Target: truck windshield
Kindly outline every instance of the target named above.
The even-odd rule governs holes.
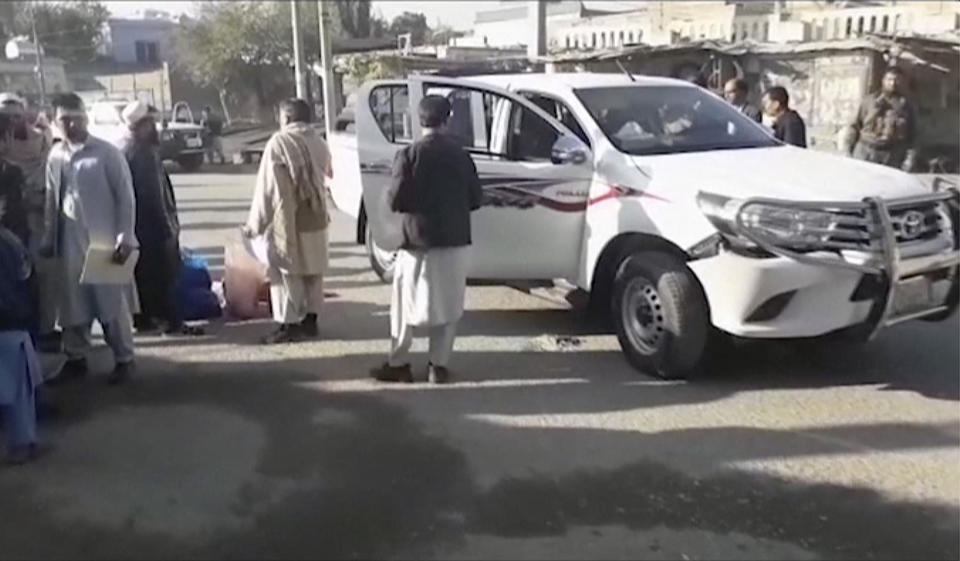
[[[576,93],[604,133],[619,151],[633,155],[647,155],[778,146],[782,145],[763,129],[724,101],[698,88],[683,86],[620,86],[613,87],[577,89]]]

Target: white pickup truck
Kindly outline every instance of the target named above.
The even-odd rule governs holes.
[[[373,267],[385,280],[389,278],[392,254],[377,249],[377,209],[396,151],[422,136],[415,109],[424,94],[446,95],[454,105],[449,130],[473,156],[485,190],[485,204],[473,216],[472,278],[501,281],[564,279],[590,293],[592,302],[610,312],[625,356],[637,369],[666,378],[687,376],[703,362],[710,338],[719,333],[748,338],[804,338],[844,332],[866,340],[881,329],[906,320],[947,318],[958,304],[958,209],[960,198],[956,190],[933,191],[915,177],[894,169],[785,145],[711,93],[683,81],[611,74],[578,73],[483,76],[463,79],[423,76],[367,83],[357,94],[353,120],[340,120],[330,138],[336,177],[331,190],[337,207],[358,218],[357,241],[367,245]]]

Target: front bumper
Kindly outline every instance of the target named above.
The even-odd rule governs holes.
[[[705,290],[710,307],[713,325],[737,336],[763,338],[812,337],[855,326],[861,327],[865,337],[873,337],[882,329],[908,320],[947,316],[957,307],[958,271],[960,264],[960,244],[957,239],[960,196],[954,189],[945,192],[894,200],[870,199],[858,206],[875,221],[870,230],[878,241],[870,252],[836,251],[800,253],[784,249],[759,236],[752,236],[748,228],[739,228],[739,233],[774,257],[760,258],[727,251],[689,263]],[[905,244],[899,242],[891,216],[900,209],[940,203],[946,205],[951,228],[949,234],[923,243]],[[812,203],[787,203],[777,200],[777,204],[810,208]]]

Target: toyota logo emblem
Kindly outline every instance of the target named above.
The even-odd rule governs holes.
[[[919,211],[913,210],[903,214],[900,220],[900,231],[901,235],[904,239],[911,240],[915,239],[922,234],[925,220],[925,215]]]

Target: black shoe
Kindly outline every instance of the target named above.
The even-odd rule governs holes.
[[[41,446],[35,443],[26,445],[18,446],[8,452],[5,459],[6,463],[10,466],[19,466],[36,460],[48,452],[49,448],[45,446]]]
[[[445,367],[430,364],[428,367],[428,382],[431,384],[446,384],[450,382],[451,377],[449,369]]]
[[[35,346],[37,351],[43,353],[49,353],[53,354],[62,352],[62,332],[57,331],[41,334],[36,337]]]
[[[133,361],[121,363],[116,364],[114,369],[108,377],[106,382],[110,385],[119,385],[127,381],[134,372],[135,366]]]
[[[318,314],[308,313],[300,324],[300,328],[303,335],[307,337],[313,338],[317,337],[319,333],[318,326]]]
[[[304,336],[299,324],[282,324],[276,331],[267,336],[262,339],[263,344],[269,345],[274,344],[290,343],[302,341]]]
[[[82,358],[80,359],[72,359],[67,361],[61,370],[59,375],[51,380],[46,381],[45,385],[53,387],[62,385],[69,382],[80,380],[86,377],[88,371],[86,359]]]
[[[170,323],[164,331],[164,335],[173,336],[177,335],[194,336],[203,336],[206,334],[205,330],[201,327],[188,325],[182,322],[180,323]]]
[[[405,383],[413,383],[413,377],[410,365],[408,364],[401,366],[392,366],[385,362],[383,365],[370,371],[370,375],[375,379],[382,382]]]

